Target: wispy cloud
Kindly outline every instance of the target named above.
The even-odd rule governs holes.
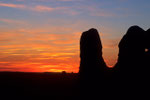
[[[106,10],[106,9],[99,8],[96,4],[94,4],[90,6],[86,5],[81,5],[77,8],[81,11],[87,12],[88,15],[92,16],[105,17],[113,17],[115,14],[111,12]]]
[[[32,11],[41,12],[56,12],[65,14],[74,15],[79,15],[80,13],[85,11],[89,13],[86,13],[91,16],[98,16],[107,17],[111,17],[115,15],[111,12],[109,12],[103,9],[97,8],[96,5],[88,6],[83,4],[77,5],[70,7],[72,6],[61,6],[57,7],[59,6],[54,7],[42,5],[36,4],[38,5],[30,5],[20,4],[4,3],[0,2],[0,6],[3,7],[7,7],[20,9]],[[56,0],[59,1],[64,1],[62,2],[71,1],[75,1],[73,0]]]
[[[42,12],[42,11],[46,12],[44,11],[48,11],[48,12],[53,10],[55,9],[47,6],[40,5],[30,6],[18,4],[6,3],[1,3],[0,1],[0,6],[3,7],[8,7],[13,8],[24,9],[29,10]]]
[[[62,7],[54,7],[42,5],[31,5],[19,4],[5,3],[0,2],[0,7],[6,7],[19,9],[31,11],[40,12],[57,12],[62,14],[75,15],[79,14],[80,13],[74,10],[70,7],[64,7],[66,6]],[[67,0],[63,0],[65,1]]]
[[[26,6],[25,5],[17,4],[8,3],[4,3],[0,2],[0,6],[3,7],[18,8],[25,8]]]
[[[38,5],[33,8],[30,9],[41,12],[49,12],[55,10],[56,8],[49,7],[41,5]]]
[[[8,19],[4,18],[0,18],[0,22],[8,23],[15,24],[25,24],[25,22],[20,20]]]

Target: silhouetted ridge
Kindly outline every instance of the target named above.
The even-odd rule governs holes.
[[[107,68],[102,56],[102,44],[100,38],[100,37],[97,30],[93,28],[85,32],[83,32],[80,41],[80,59],[81,57],[80,64],[79,72],[81,91],[80,89],[81,95],[82,97],[86,97],[88,99],[90,97],[94,98],[99,97],[99,93],[103,93],[106,91],[103,91],[105,86],[104,85],[105,83],[104,78],[105,80],[106,70]],[[98,91],[100,92],[97,92]]]
[[[150,30],[149,28],[146,32],[146,37],[145,35],[146,38],[145,39],[146,43],[145,41],[146,46],[145,55],[145,66],[146,74],[148,77],[146,78],[149,78],[150,74],[149,72],[150,68]]]
[[[150,30],[149,28],[146,32],[146,48],[149,52],[150,48]]]
[[[145,47],[144,43],[145,45],[144,39],[145,41],[145,31],[141,28],[138,26],[133,26],[131,27],[130,27],[125,35],[124,35],[119,44],[119,50],[118,61],[114,69],[116,72],[117,73],[119,72],[125,76],[130,76],[131,78],[133,74],[134,76],[139,75],[140,72],[141,74],[143,67],[142,69],[144,62]]]
[[[81,60],[80,65],[79,73],[82,78],[82,76],[86,78],[92,77],[90,78],[95,78],[101,74],[104,73],[105,68],[106,70],[106,65],[103,59],[102,54],[102,46],[100,38],[97,30],[93,28],[85,32],[83,32],[80,40],[80,56]]]

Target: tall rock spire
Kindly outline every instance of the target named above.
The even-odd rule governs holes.
[[[94,79],[94,78],[98,77],[101,78],[98,76],[104,74],[104,70],[106,69],[106,65],[103,59],[102,54],[102,44],[100,38],[100,37],[97,30],[92,28],[92,29],[89,30],[85,32],[83,32],[80,40],[80,59],[81,57],[80,65],[79,74],[84,77],[89,79],[90,78]]]

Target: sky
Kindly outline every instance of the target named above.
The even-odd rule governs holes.
[[[80,57],[79,56],[79,43],[82,32],[86,31],[91,28],[96,28],[99,32],[103,47],[103,56],[105,61],[109,67],[114,66],[117,61],[118,53],[118,44],[121,39],[126,32],[129,27],[133,25],[137,25],[141,27],[146,30],[150,27],[150,5],[150,0],[0,0],[0,71],[10,71],[33,72],[59,72],[63,71],[70,72],[78,72],[79,70]]]

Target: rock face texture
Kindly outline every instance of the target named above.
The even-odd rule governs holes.
[[[81,77],[83,77],[88,79],[92,78],[90,79],[100,78],[101,75],[104,74],[106,68],[107,68],[103,58],[102,55],[102,46],[101,42],[100,37],[97,30],[93,28],[85,32],[83,32],[80,40],[80,59],[81,57],[80,66],[79,73]]]

